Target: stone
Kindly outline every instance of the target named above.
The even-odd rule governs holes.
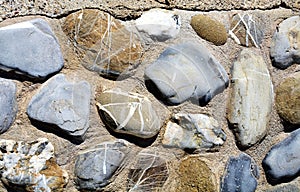
[[[60,48],[59,43],[49,25],[45,20],[41,19],[35,19],[19,23],[0,28],[0,69],[6,71],[15,71],[17,75],[20,73],[27,76],[34,78],[43,79],[52,74],[58,72],[62,68],[64,64],[64,60]]]
[[[226,139],[226,135],[225,133],[214,118],[203,114],[191,114],[180,113],[173,115],[172,120],[167,123],[166,129],[163,138],[162,142],[164,146],[169,147],[175,147],[183,149],[208,149],[215,148],[222,145]]]
[[[265,171],[268,181],[272,184],[276,184],[290,181],[298,176],[300,172],[300,156],[299,152],[300,148],[300,129],[298,129],[292,132],[291,132],[289,136],[279,143],[273,146],[263,160],[263,167]]]
[[[186,158],[182,159],[179,165],[178,172],[179,176],[179,180],[175,191],[177,192],[188,191],[198,191],[213,192],[217,191],[217,187],[215,181],[215,175],[204,160],[197,156],[187,156]]]
[[[232,81],[232,86],[230,99],[228,105],[227,118],[232,129],[236,137],[238,146],[241,148],[247,148],[262,140],[266,134],[268,128],[268,124],[272,107],[273,99],[273,88],[271,78],[266,64],[265,63],[263,58],[259,52],[253,49],[243,49],[242,51],[233,65],[231,83]]]
[[[288,185],[279,186],[264,190],[263,192],[300,192],[299,186],[298,188],[296,185],[290,184],[286,184]]]
[[[77,156],[75,164],[75,170],[76,182],[80,189],[85,190],[100,190],[101,187],[103,187],[109,183],[112,176],[120,166],[124,159],[127,153],[128,149],[128,142],[119,138],[118,140],[105,142],[96,145],[93,149],[89,149],[82,152]]]
[[[54,156],[54,148],[52,144],[45,138],[40,138],[36,140],[29,142],[9,140],[0,139],[0,153],[1,157],[0,162],[0,173],[2,182],[10,189],[14,191],[20,191],[37,192],[44,191],[48,192],[53,191],[63,191],[68,181],[68,176],[67,172],[59,167],[55,161]]]
[[[300,81],[300,73],[298,72],[291,75],[282,81],[276,88],[276,93],[275,102],[277,111],[281,118],[288,122],[292,124],[300,124],[300,93],[300,85],[299,87]]]
[[[170,105],[176,105],[182,103],[187,100],[191,100],[198,103],[196,104],[206,104],[216,95],[222,92],[228,85],[228,77],[226,72],[223,67],[207,50],[207,48],[200,44],[189,41],[174,45],[169,47],[164,51],[162,53],[156,61],[146,68],[145,73],[145,79],[147,88],[159,99]]]
[[[50,129],[56,133],[65,134],[67,138],[69,135],[73,140],[82,141],[84,140],[84,136],[89,126],[90,103],[91,95],[91,89],[89,83],[85,81],[75,82],[69,82],[63,74],[58,74],[46,81],[39,90],[37,94],[33,96],[28,106],[27,111],[28,116],[32,119],[45,124],[51,124]]]
[[[113,89],[111,90],[107,90],[100,94],[97,98],[97,105],[100,111],[100,115],[102,120],[106,125],[109,129],[115,132],[123,134],[132,135],[142,138],[151,138],[158,134],[161,126],[161,121],[155,111],[152,107],[151,101],[146,97],[140,94],[122,91],[121,89]]]
[[[81,64],[89,70],[94,71],[106,78],[116,80],[122,73],[122,76],[126,76],[130,75],[133,69],[137,67],[137,65],[141,63],[141,59],[143,52],[143,48],[140,42],[133,32],[128,31],[122,23],[107,13],[94,9],[83,9],[67,16],[62,26],[63,30],[80,52]]]
[[[15,119],[18,108],[16,99],[16,95],[17,89],[15,84],[13,81],[1,78],[0,79],[0,96],[1,94],[0,101],[0,133],[3,133],[7,131],[14,121]]]
[[[229,32],[229,36],[238,44],[248,47],[252,47],[253,46],[258,48],[262,42],[264,38],[264,33],[265,27],[267,24],[267,18],[263,14],[257,13],[246,12],[246,13],[242,12],[244,13],[238,13],[233,16],[231,20],[231,24]]]
[[[225,26],[220,22],[210,18],[209,16],[199,14],[194,16],[193,16],[190,23],[192,27],[198,35],[202,38],[215,44],[216,45],[222,45],[226,43],[228,36]]]
[[[272,62],[274,66],[279,68],[284,69],[288,67],[294,63],[300,63],[300,48],[299,50],[300,43],[300,39],[299,35],[300,31],[300,16],[293,16],[281,22],[277,28],[273,36],[270,49],[270,55],[273,62]]]
[[[222,179],[221,184],[221,192],[236,191],[250,192],[254,192],[256,189],[259,177],[259,169],[257,165],[253,159],[248,155],[244,153],[241,153],[237,158],[234,157],[230,157],[228,161],[225,169],[225,173]]]
[[[151,9],[151,10],[143,13],[142,16],[135,21],[135,25],[139,33],[146,42],[157,41],[165,41],[172,38],[175,38],[178,34],[180,30],[181,22],[181,20],[179,16],[173,12],[160,9]]]

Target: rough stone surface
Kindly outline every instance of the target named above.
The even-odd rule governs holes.
[[[1,157],[0,164],[1,179],[11,190],[18,191],[23,190],[31,192],[38,192],[43,191],[47,192],[54,191],[62,192],[64,188],[68,181],[68,176],[67,172],[59,167],[56,163],[54,159],[54,148],[52,144],[45,138],[41,138],[35,141],[28,142],[9,140],[0,139],[0,143],[1,151],[0,153]]]
[[[163,138],[162,142],[164,146],[171,147],[177,147],[183,149],[208,149],[216,147],[222,145],[226,139],[226,135],[215,119],[206,115],[202,114],[186,114],[178,113],[173,116],[172,120],[167,123],[166,129]]]
[[[132,135],[143,138],[149,138],[153,137],[157,134],[160,129],[161,125],[161,121],[152,107],[150,100],[146,97],[140,94],[132,93],[125,92],[119,89],[114,89],[102,92],[97,99],[98,103],[97,104],[100,110],[100,115],[105,124],[112,130],[118,133],[122,133]]]
[[[223,177],[221,184],[221,192],[236,191],[250,192],[254,192],[256,189],[258,181],[257,181],[259,177],[259,171],[258,167],[254,161],[251,157],[244,153],[241,153],[238,158],[232,157],[230,157],[227,163],[227,165],[225,169],[226,171],[225,175]]]
[[[135,21],[135,25],[139,33],[146,41],[146,42],[157,41],[165,41],[172,38],[176,37],[180,30],[181,20],[180,22],[180,17],[173,12],[164,10],[154,9],[150,10],[150,11],[143,13],[143,15]]]
[[[270,55],[273,61],[273,65],[279,68],[285,69],[294,63],[300,63],[300,34],[299,36],[300,30],[300,16],[294,16],[285,20],[281,23],[279,25],[273,36],[270,51]]]
[[[185,43],[181,43],[167,48],[159,57],[156,61],[146,68],[145,73],[146,84],[152,93],[167,103],[172,105],[181,103],[187,100],[193,100],[199,103],[207,103],[216,95],[224,90],[228,84],[228,77],[226,72],[222,66],[207,50],[203,45],[197,43],[187,42]]]
[[[275,184],[289,181],[293,179],[299,175],[300,171],[300,156],[299,152],[300,148],[300,128],[291,133],[288,137],[279,143],[273,146],[266,156],[263,161],[263,166],[269,182]]]
[[[46,21],[42,19],[36,19],[24,22],[15,24],[0,28],[0,69],[6,71],[10,71],[14,70],[18,73],[26,75],[30,77],[39,78],[44,78],[51,74],[59,71],[63,66],[64,62],[62,54],[60,48],[59,43],[56,38],[50,27]]]
[[[276,103],[276,108],[279,115],[286,121],[293,124],[300,124],[300,73],[298,72],[297,72],[283,80],[276,88],[276,95],[275,99]]]
[[[191,25],[197,34],[204,39],[213,43],[216,45],[222,45],[226,43],[228,36],[225,26],[220,22],[210,18],[209,16],[208,16],[200,14],[193,16],[191,19]]]
[[[128,148],[128,142],[120,139],[112,142],[105,142],[98,145],[94,148],[82,152],[78,155],[76,160],[75,167],[76,183],[79,185],[80,189],[87,190],[100,190],[100,188],[108,184],[114,172],[118,169],[122,162],[127,152]]]
[[[117,79],[121,73],[125,76],[141,62],[141,58],[143,51],[141,44],[135,35],[127,30],[125,26],[122,25],[120,21],[114,18],[107,13],[94,9],[83,9],[67,16],[62,27],[64,31],[69,37],[77,48],[80,50],[82,57],[82,62],[83,66],[92,71],[96,71],[103,76],[112,79]]]
[[[27,109],[27,113],[31,119],[33,119],[43,123],[54,125],[52,128],[55,133],[62,132],[76,140],[83,140],[86,132],[89,126],[90,101],[91,93],[91,89],[89,83],[85,81],[82,81],[77,83],[73,82],[69,82],[63,74],[59,74],[46,81],[35,96],[34,95],[29,104]]]
[[[300,192],[300,191],[299,187],[296,186],[292,184],[286,184],[288,185],[278,186],[274,187],[270,189],[263,190],[263,192]]]
[[[232,128],[236,136],[238,145],[243,148],[249,147],[261,140],[266,135],[268,122],[269,122],[270,114],[272,108],[273,96],[273,89],[271,79],[266,65],[263,58],[260,53],[251,49],[244,49],[240,54],[237,60],[234,62],[232,72],[232,87],[230,100],[228,106],[227,117]]]
[[[15,83],[9,80],[4,79],[0,78],[0,133],[7,131],[15,119],[15,118],[17,111],[18,105],[17,107],[16,94],[17,89]]]

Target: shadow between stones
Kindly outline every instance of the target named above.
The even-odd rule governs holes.
[[[31,118],[29,118],[31,122],[31,124],[40,130],[48,133],[52,133],[58,136],[59,137],[63,138],[70,141],[72,143],[77,145],[81,144],[84,140],[84,135],[83,137],[79,136],[72,136],[67,134],[66,132],[61,130],[58,126],[53,124],[41,122],[33,119]]]
[[[281,122],[284,128],[284,131],[288,133],[289,133],[299,128],[300,128],[300,125],[298,124],[291,124],[291,123],[287,121],[282,119]]]

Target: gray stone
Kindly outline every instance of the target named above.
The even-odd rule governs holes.
[[[273,61],[273,65],[279,68],[285,69],[294,63],[300,63],[300,48],[299,50],[300,44],[299,36],[300,30],[300,16],[294,16],[285,20],[281,23],[279,25],[273,36],[271,45],[270,50],[270,55]]]
[[[232,157],[230,157],[228,161],[225,169],[226,171],[225,175],[223,177],[221,184],[221,192],[237,191],[250,192],[254,192],[257,186],[257,181],[259,178],[259,169],[257,165],[251,157],[244,153],[241,153],[238,158]]]
[[[13,122],[15,118],[17,112],[17,108],[16,93],[17,89],[15,83],[9,80],[4,79],[0,78],[0,96],[1,94],[0,101],[0,133],[7,131]]]
[[[299,187],[296,186],[292,184],[286,184],[288,185],[279,186],[264,190],[263,192],[300,192],[300,191]]]
[[[249,147],[258,142],[264,137],[266,133],[272,107],[273,97],[273,87],[268,69],[261,54],[253,49],[244,49],[240,54],[237,60],[234,62],[232,72],[232,87],[230,101],[228,106],[227,117],[232,129],[236,136],[239,147],[245,148]]]
[[[59,44],[55,36],[50,27],[46,21],[42,19],[35,19],[28,21],[24,22],[15,24],[0,28],[0,69],[7,71],[11,71],[14,70],[20,73],[36,78],[44,78],[51,74],[59,71],[63,66],[64,60],[60,48]]]
[[[146,97],[142,95],[134,93],[125,92],[119,89],[114,89],[105,91],[97,98],[98,103],[97,104],[101,112],[100,114],[102,119],[107,126],[112,130],[118,133],[122,133],[132,135],[143,138],[150,138],[155,136],[159,132],[161,125],[161,121],[152,107],[151,101]]]
[[[60,168],[57,164],[54,159],[54,148],[52,144],[45,138],[41,138],[34,141],[30,142],[8,140],[0,139],[0,146],[1,150],[0,153],[1,157],[0,162],[0,169],[1,179],[8,187],[14,191],[21,191],[38,192],[43,191],[47,192],[54,191],[62,191],[68,181],[68,175],[66,171]]]
[[[177,147],[183,149],[208,149],[213,148],[217,146],[223,145],[223,144],[226,139],[226,135],[215,119],[206,115],[202,114],[184,114],[178,113],[173,116],[172,121],[168,122],[163,138],[162,142],[164,146],[171,147]]]
[[[91,93],[90,85],[86,81],[82,81],[77,83],[73,82],[68,82],[63,74],[58,74],[50,79],[44,83],[36,95],[34,95],[29,104],[27,109],[27,113],[31,119],[33,119],[43,123],[51,124],[56,126],[53,131],[58,132],[62,132],[70,136],[75,139],[83,140],[86,132],[89,126],[90,101]]]
[[[128,142],[122,139],[111,142],[104,142],[98,145],[94,148],[82,152],[78,155],[76,160],[75,167],[76,183],[79,185],[80,189],[91,190],[96,190],[108,184],[112,176],[121,164],[127,152],[128,148]]]
[[[187,42],[185,43],[177,44],[167,48],[159,57],[156,61],[146,68],[145,73],[146,84],[149,90],[159,98],[169,104],[179,104],[189,99],[205,104],[211,100],[216,95],[224,90],[228,84],[228,77],[226,72],[222,66],[207,50],[203,45],[191,42]]]
[[[271,149],[265,157],[263,161],[263,167],[265,171],[268,181],[273,184],[276,184],[289,181],[295,178],[299,175],[300,171],[300,152],[299,154],[300,147],[299,142],[300,144],[300,128],[294,131],[285,139],[271,148]]]

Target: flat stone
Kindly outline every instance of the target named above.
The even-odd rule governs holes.
[[[232,89],[227,113],[227,117],[231,127],[236,136],[238,146],[242,148],[247,148],[262,140],[266,133],[272,107],[273,97],[273,88],[269,72],[263,58],[259,52],[253,49],[243,49],[236,61],[234,62],[232,72]]]
[[[300,92],[300,73],[298,72],[291,75],[282,81],[276,88],[276,93],[275,102],[277,111],[281,118],[282,118],[286,121],[293,124],[300,124],[300,96],[299,98]]]
[[[69,82],[63,74],[59,74],[46,81],[41,87],[36,95],[34,95],[29,104],[27,109],[27,113],[30,118],[38,121],[44,123],[53,125],[51,127],[55,133],[61,132],[65,134],[72,137],[73,139],[82,141],[87,130],[89,126],[90,101],[91,93],[91,89],[89,83],[85,81],[75,82]]]
[[[87,190],[98,190],[109,183],[112,176],[119,167],[124,159],[128,149],[128,142],[124,140],[120,139],[115,141],[109,142],[105,142],[101,143],[93,148],[94,149],[89,149],[80,153],[77,157],[75,164],[75,168],[76,182],[80,189]]]
[[[295,178],[299,175],[300,171],[300,156],[299,152],[300,148],[300,129],[296,129],[298,130],[293,131],[289,136],[279,143],[273,146],[265,157],[263,161],[263,167],[265,171],[268,181],[272,184],[276,184],[289,181]]]
[[[226,43],[228,36],[225,26],[220,22],[210,18],[209,16],[199,14],[194,16],[193,16],[190,23],[193,28],[198,35],[204,39],[213,43],[216,45],[222,45]]]
[[[15,84],[13,81],[0,78],[0,96],[1,94],[0,101],[0,133],[7,131],[12,124],[15,119],[18,108],[17,105],[16,97],[16,93],[17,89]]]
[[[0,152],[1,158],[0,162],[1,166],[0,167],[1,179],[6,185],[6,186],[14,191],[20,191],[37,192],[44,191],[48,192],[53,191],[63,191],[65,186],[68,181],[68,176],[67,172],[59,167],[55,161],[54,156],[54,148],[52,144],[45,138],[40,138],[36,140],[31,142],[16,141],[0,139],[0,146],[1,150]]]
[[[143,49],[141,44],[133,32],[129,32],[122,23],[107,13],[94,9],[83,9],[67,16],[65,21],[62,26],[63,30],[73,42],[76,47],[81,51],[79,55],[82,59],[81,62],[83,66],[90,70],[98,73],[102,76],[111,79],[117,79],[122,74],[122,76],[126,76],[130,75],[133,69],[137,67],[137,65],[141,63],[141,57],[143,53]]]
[[[299,50],[300,44],[299,34],[300,32],[300,16],[293,16],[281,22],[278,27],[273,36],[271,45],[270,50],[270,55],[273,62],[273,65],[279,68],[284,69],[288,67],[294,63],[300,63],[300,48]]]
[[[145,73],[145,79],[148,89],[161,100],[168,104],[174,105],[179,104],[187,100],[191,100],[199,104],[207,103],[216,95],[222,92],[228,86],[228,77],[226,72],[221,64],[208,52],[207,48],[200,44],[189,41],[188,42],[174,45],[166,49],[159,57],[156,61],[146,68]]]
[[[259,177],[259,169],[257,165],[253,159],[248,155],[244,153],[241,153],[238,158],[232,157],[230,157],[227,163],[225,170],[226,173],[224,175],[221,184],[221,192],[236,191],[250,192],[254,192],[256,189]]]
[[[180,30],[181,21],[179,16],[173,12],[160,9],[151,9],[151,10],[143,13],[142,16],[135,21],[135,25],[139,33],[146,42],[157,41],[165,41],[172,38],[176,37]]]
[[[267,189],[262,192],[300,192],[299,186],[298,188],[296,185],[290,184],[286,184],[288,185],[278,186],[268,189]]]
[[[34,19],[32,20],[15,24],[0,28],[0,69],[7,71],[13,71],[15,70],[17,74],[20,73],[27,76],[41,79],[45,78],[49,75],[58,72],[63,66],[64,60],[60,48],[59,43],[49,25],[45,20],[41,19]]]
[[[164,146],[169,147],[175,147],[183,149],[209,149],[214,148],[223,144],[226,139],[226,135],[215,119],[206,115],[202,114],[188,114],[178,113],[173,116],[171,121],[168,122],[166,128],[163,138],[162,142]]]
[[[108,128],[109,128],[115,132],[125,134],[133,135],[142,138],[150,138],[155,136],[159,132],[161,125],[161,121],[152,107],[151,101],[146,97],[142,95],[134,93],[126,92],[119,89],[114,89],[102,92],[97,99],[97,105],[100,110],[100,114],[101,118]]]

